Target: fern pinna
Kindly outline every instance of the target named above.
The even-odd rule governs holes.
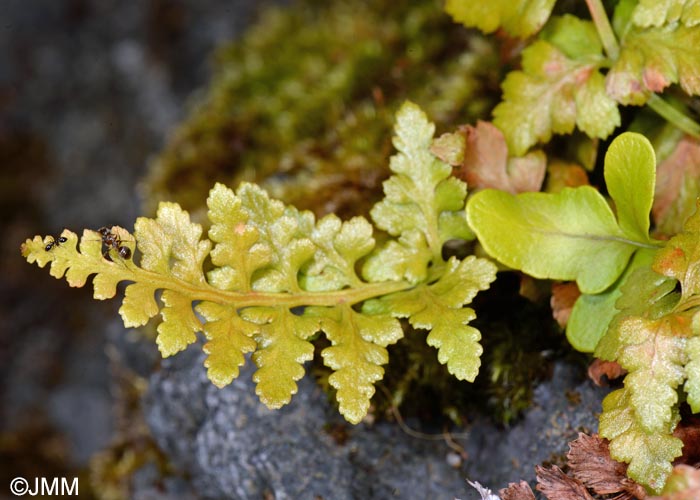
[[[370,212],[374,223],[392,237],[377,248],[371,223],[359,216],[345,222],[331,214],[317,221],[313,214],[269,198],[266,192],[253,184],[242,184],[235,192],[219,183],[211,190],[207,201],[210,229],[204,238],[202,226],[191,221],[188,213],[174,203],[161,203],[155,219],[139,217],[132,234],[117,226],[107,230],[113,240],[131,251],[128,259],[114,245],[103,255],[103,233],[85,229],[81,238],[64,229],[61,244],[48,247],[49,237],[36,236],[22,245],[22,256],[42,267],[50,263],[50,274],[80,288],[93,274],[94,298],[102,300],[115,296],[118,282],[129,281],[119,313],[126,327],[141,327],[160,312],[157,341],[162,356],[172,356],[197,340],[197,332],[204,332],[207,375],[220,388],[235,380],[248,352],[258,368],[253,377],[260,400],[270,408],[278,408],[290,401],[304,372],[303,363],[313,358],[312,338],[322,332],[331,344],[321,352],[324,363],[334,371],[329,380],[336,391],[341,414],[355,424],[367,414],[375,383],[382,378],[388,358],[387,346],[400,340],[404,334],[398,318],[406,318],[414,327],[428,330],[427,343],[438,349],[438,358],[456,378],[473,381],[480,365],[480,332],[468,324],[476,314],[465,306],[495,279],[496,267],[490,261],[474,257],[442,259],[442,246],[448,240],[473,237],[464,218],[466,184],[451,176],[451,168],[430,153],[435,127],[415,104],[407,103],[398,111],[394,142],[398,152],[391,160],[392,175],[384,184],[385,198]]]

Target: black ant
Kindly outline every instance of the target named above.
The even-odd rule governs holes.
[[[60,246],[60,244],[67,242],[67,238],[62,236],[56,238],[52,236],[52,241],[49,242],[45,247],[45,251],[47,252],[51,251],[54,247],[56,247]]]
[[[111,260],[109,253],[110,248],[117,250],[119,256],[123,259],[129,259],[131,256],[131,249],[123,245],[122,244],[122,240],[107,227],[100,227],[97,232],[101,234],[102,242],[107,248],[107,249],[103,255],[106,259]]]

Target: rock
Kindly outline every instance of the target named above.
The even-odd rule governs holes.
[[[467,477],[495,490],[519,479],[534,480],[534,465],[566,451],[568,443],[580,429],[596,430],[595,414],[604,392],[580,378],[580,369],[569,364],[557,363],[552,380],[537,387],[534,404],[521,421],[509,429],[500,429],[481,416],[466,429],[452,431],[469,435],[466,439],[455,439],[468,451],[469,459],[460,465],[446,441],[417,439],[403,432],[397,424],[388,422],[352,426],[343,421],[310,377],[303,378],[291,403],[278,411],[267,410],[256,398],[251,377],[254,368],[248,363],[237,380],[225,389],[218,389],[207,380],[201,353],[191,350],[163,363],[163,369],[151,378],[143,406],[153,436],[176,466],[190,475],[196,494],[204,498],[225,498],[236,499],[272,497],[278,499],[349,498],[382,499],[471,498],[475,492],[464,482]],[[341,425],[347,430],[347,441],[337,443],[327,429]],[[575,405],[570,399],[581,399]]]

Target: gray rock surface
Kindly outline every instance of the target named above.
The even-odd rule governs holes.
[[[194,490],[204,498],[261,498],[267,493],[277,499],[336,499],[367,498],[376,499],[479,498],[464,482],[469,478],[495,490],[514,480],[534,480],[534,465],[566,452],[568,441],[575,439],[579,430],[596,430],[595,412],[604,393],[580,378],[579,370],[571,365],[557,363],[552,380],[537,387],[534,404],[521,421],[509,429],[499,429],[482,417],[476,419],[468,428],[454,431],[468,436],[457,440],[468,451],[469,459],[455,468],[447,460],[452,451],[443,440],[431,441],[412,438],[393,423],[347,426],[349,437],[345,443],[337,443],[325,430],[331,425],[344,425],[321,392],[308,377],[300,380],[298,393],[289,405],[278,411],[269,411],[258,401],[250,378],[252,371],[250,362],[237,380],[229,387],[219,390],[206,379],[202,355],[193,350],[165,362],[162,371],[151,378],[145,404],[147,419],[156,440],[177,465],[191,474]],[[575,392],[580,402],[574,405],[569,399]]]

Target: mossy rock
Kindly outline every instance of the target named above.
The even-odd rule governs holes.
[[[203,209],[209,188],[217,181],[234,187],[244,180],[260,184],[276,198],[322,215],[331,211],[343,217],[364,214],[381,195],[381,183],[388,175],[388,158],[392,152],[390,140],[394,113],[406,98],[418,103],[443,131],[487,115],[498,97],[498,63],[495,49],[486,39],[452,22],[435,0],[315,2],[306,0],[287,8],[269,8],[243,38],[218,49],[215,71],[211,84],[196,97],[188,117],[177,128],[161,154],[153,161],[143,187],[147,211],[152,211],[160,200],[176,201],[195,214]]]

